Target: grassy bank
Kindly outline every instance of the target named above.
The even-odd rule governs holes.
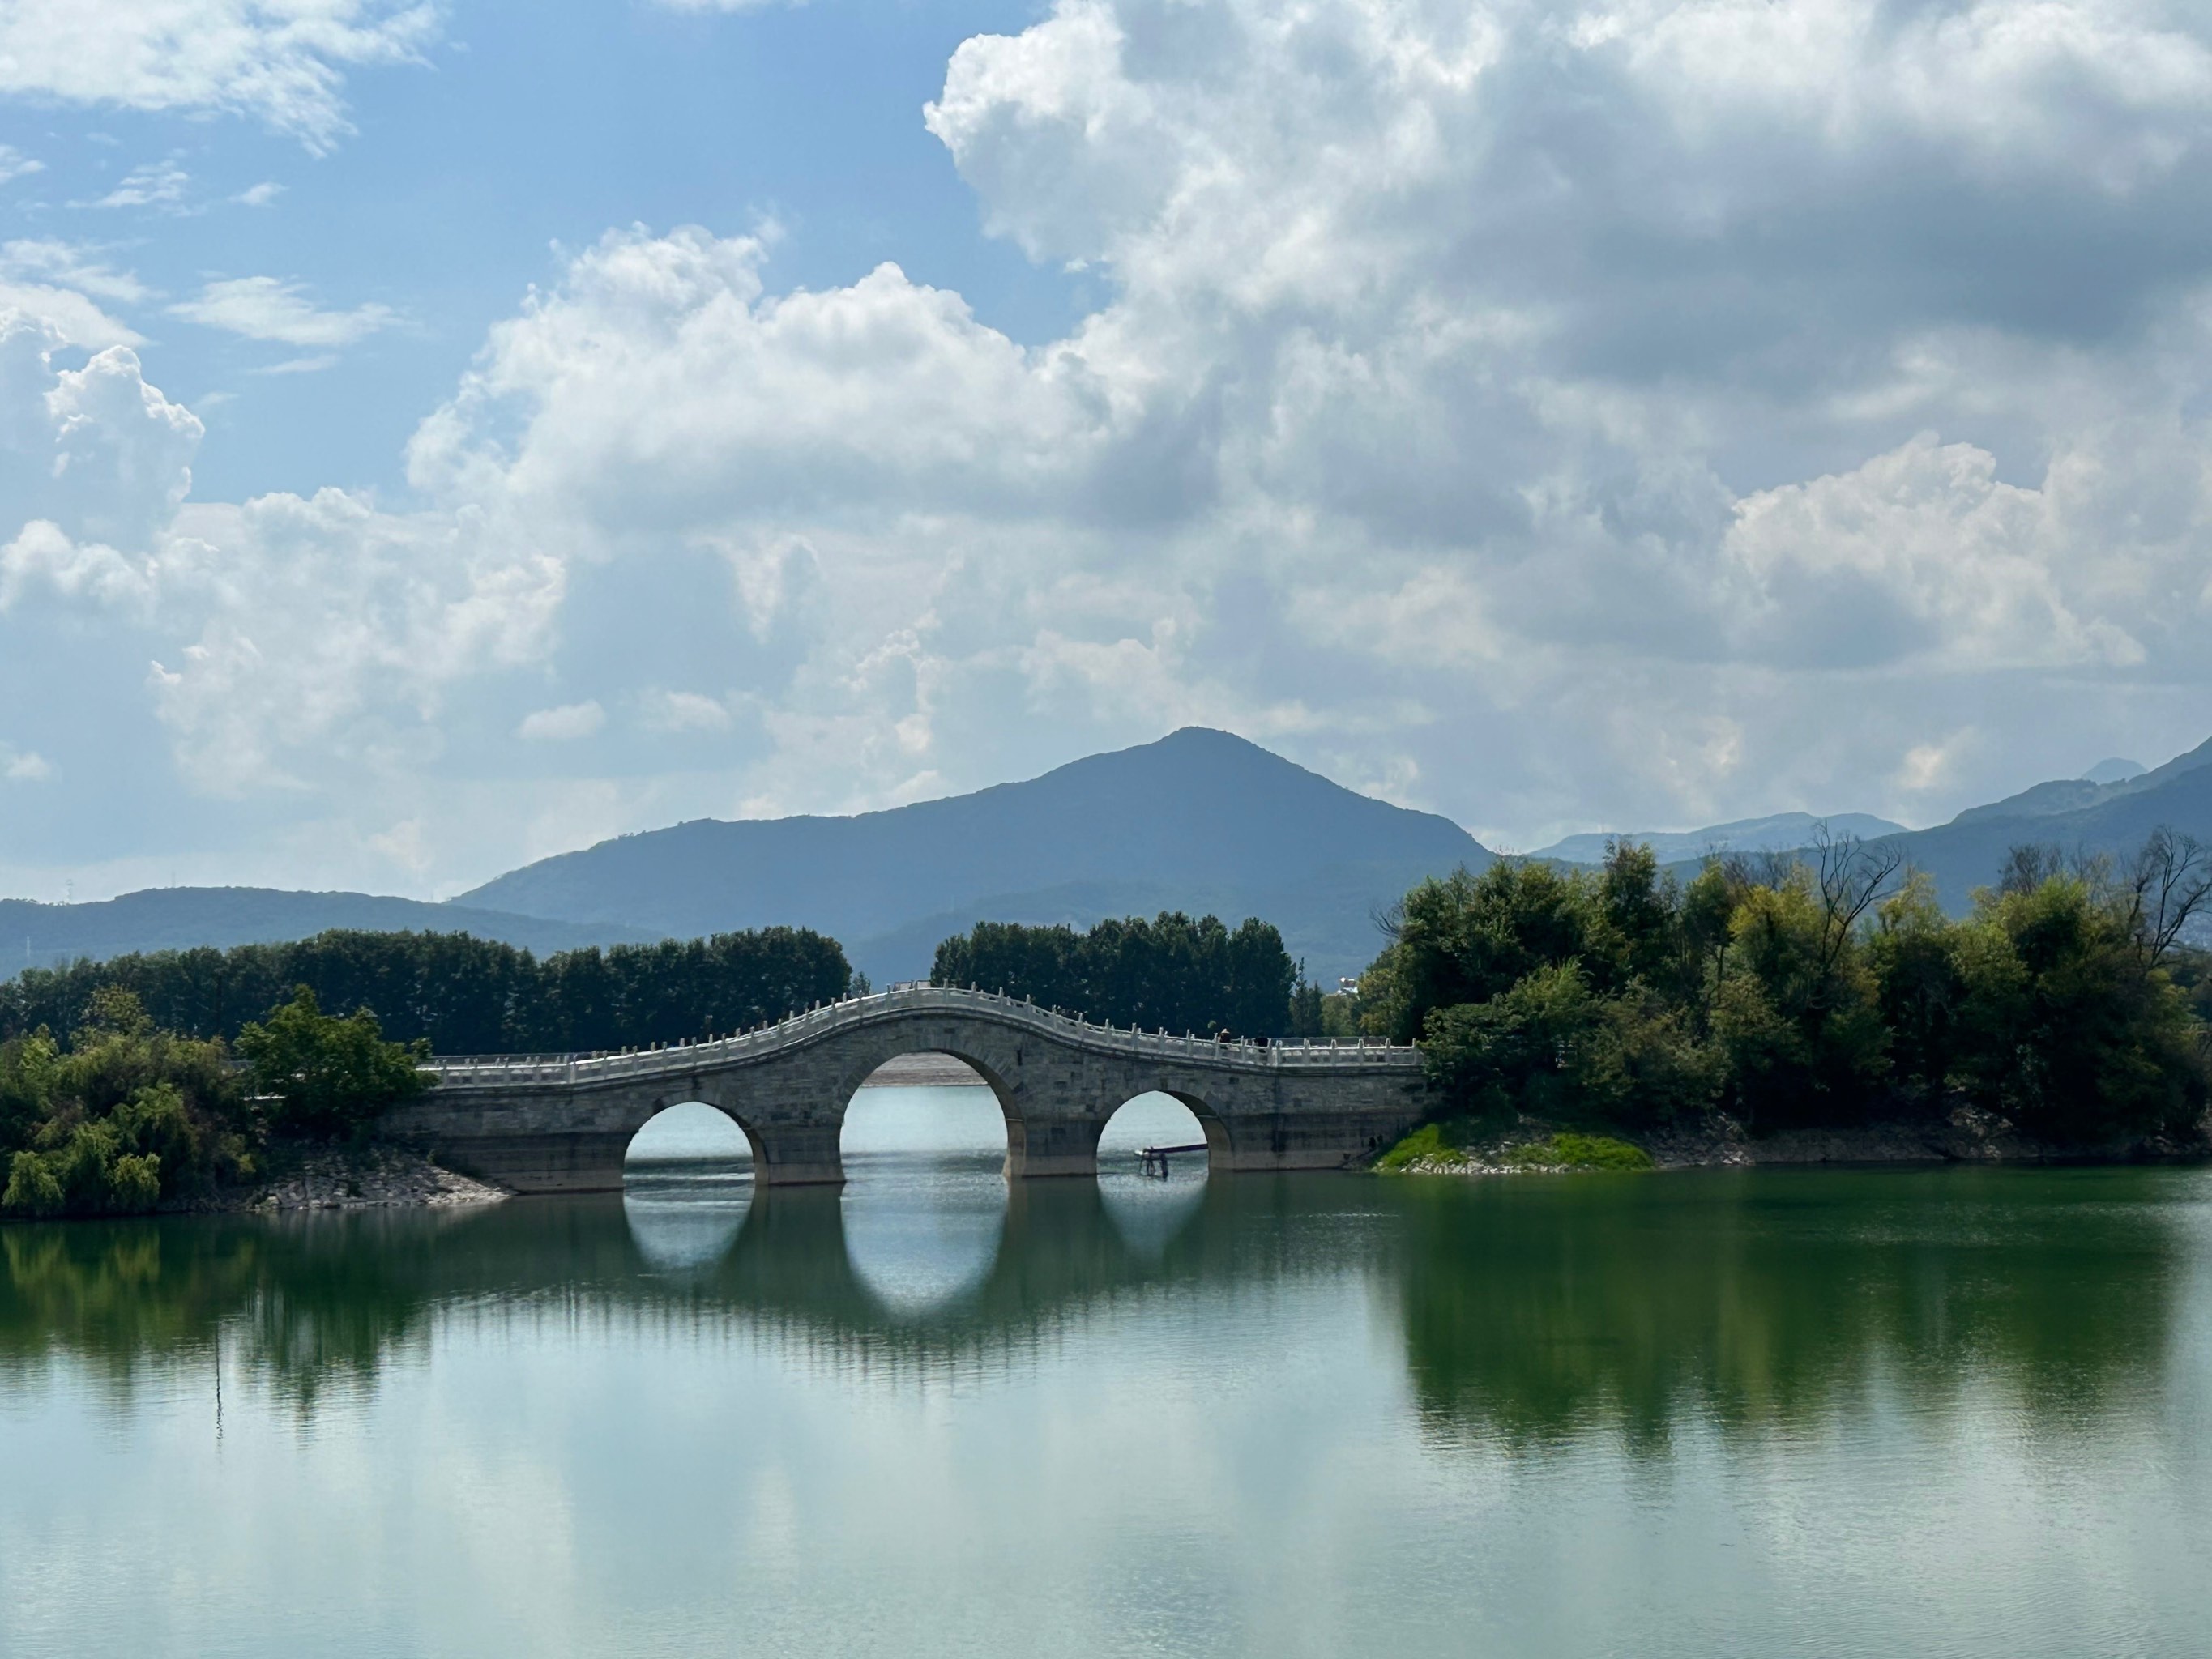
[[[1432,1122],[1421,1126],[1381,1156],[1375,1168],[1386,1174],[1506,1172],[1646,1171],[1656,1167],[1656,1159],[1646,1149],[1618,1137],[1571,1130],[1540,1131],[1527,1124],[1486,1134],[1465,1120]]]

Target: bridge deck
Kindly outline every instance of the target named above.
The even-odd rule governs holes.
[[[843,999],[743,1033],[613,1052],[526,1055],[437,1056],[426,1067],[444,1085],[473,1087],[595,1083],[678,1077],[734,1060],[757,1060],[890,1014],[981,1012],[1035,1029],[1063,1042],[1110,1053],[1271,1071],[1286,1067],[1419,1066],[1419,1048],[1379,1041],[1229,1041],[1099,1024],[1001,994],[963,988],[916,986]]]

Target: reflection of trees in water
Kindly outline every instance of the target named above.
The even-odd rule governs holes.
[[[95,1367],[125,1392],[143,1372],[211,1362],[220,1337],[226,1371],[255,1378],[307,1410],[330,1388],[365,1384],[398,1353],[427,1340],[434,1318],[556,1319],[769,1336],[825,1362],[903,1373],[1019,1360],[1092,1319],[1182,1285],[1346,1271],[1358,1259],[1297,1244],[1317,1212],[1342,1207],[1335,1182],[1296,1178],[1207,1182],[1133,1229],[1088,1181],[1024,1182],[1006,1189],[1003,1231],[983,1273],[928,1308],[892,1306],[853,1267],[844,1197],[833,1189],[774,1189],[746,1204],[725,1249],[734,1206],[715,1201],[702,1226],[670,1233],[659,1215],[634,1229],[620,1197],[516,1202],[472,1212],[386,1212],[280,1218],[204,1218],[0,1227],[0,1376],[20,1375],[64,1355]]]
[[[239,1219],[148,1219],[0,1228],[0,1375],[19,1376],[59,1357],[74,1360],[102,1381],[111,1395],[126,1399],[149,1372],[185,1364],[240,1367],[307,1409],[332,1383],[369,1381],[400,1344],[420,1328],[422,1306],[408,1286],[404,1260],[384,1248],[390,1241],[327,1218],[274,1224]]]
[[[1019,1365],[1089,1325],[1189,1294],[1362,1274],[1399,1285],[1409,1369],[1423,1420],[1439,1439],[1541,1445],[1595,1429],[1656,1449],[1686,1420],[1736,1433],[1819,1426],[1894,1395],[1915,1411],[1942,1413],[1994,1386],[2031,1432],[2063,1432],[2163,1397],[2190,1206],[2160,1201],[2188,1172],[2084,1170],[1354,1183],[1316,1177],[1240,1177],[1140,1199],[1163,1206],[1133,1218],[1091,1181],[1018,1182],[1006,1191],[1003,1233],[985,1273],[927,1309],[888,1307],[849,1257],[844,1197],[834,1190],[775,1189],[744,1206],[732,1237],[726,1203],[672,1258],[672,1237],[641,1245],[619,1198],[521,1201],[477,1211],[0,1225],[0,1388],[68,1359],[123,1400],[146,1377],[211,1364],[220,1341],[227,1378],[253,1381],[304,1412],[427,1343],[441,1321],[710,1334],[778,1344],[804,1363],[919,1378]]]
[[[1016,1182],[1006,1189],[1004,1231],[988,1271],[958,1295],[920,1312],[887,1304],[875,1286],[852,1268],[839,1194],[786,1188],[764,1194],[720,1269],[696,1287],[702,1310],[723,1309],[777,1331],[827,1361],[925,1374],[944,1368],[1018,1360],[1103,1316],[1192,1284],[1280,1274],[1283,1251],[1255,1246],[1255,1234],[1289,1228],[1322,1200],[1323,1182],[1294,1180],[1211,1182],[1172,1237],[1129,1240],[1092,1181]],[[1327,1270],[1340,1272],[1354,1264],[1337,1260]]]
[[[74,1358],[118,1394],[128,1393],[149,1358],[213,1351],[217,1322],[244,1303],[257,1276],[253,1240],[237,1234],[149,1220],[111,1223],[0,1226],[0,1376],[16,1377],[58,1356]]]
[[[1996,1384],[2037,1431],[2061,1431],[2154,1398],[2161,1388],[2183,1257],[2175,1211],[2143,1200],[2168,1171],[1935,1171],[1903,1176],[1851,1173],[1512,1182],[1407,1184],[1403,1291],[1408,1358],[1424,1420],[1442,1437],[1540,1445],[1596,1428],[1615,1431],[1633,1447],[1663,1448],[1676,1424],[1692,1415],[1727,1431],[1804,1428],[1871,1403],[1893,1382],[1917,1413],[1955,1410],[1967,1391]]]
[[[435,1252],[437,1231],[385,1212],[294,1217],[275,1227],[265,1271],[245,1309],[226,1358],[258,1374],[279,1393],[307,1411],[326,1388],[366,1388],[401,1349],[427,1341],[426,1308],[417,1288]]]

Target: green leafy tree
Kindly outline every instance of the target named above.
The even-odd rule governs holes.
[[[2093,1143],[2122,1134],[2183,1127],[2202,1116],[2207,1098],[2200,1032],[2160,960],[2164,952],[2133,927],[2124,902],[2081,876],[2057,874],[2026,890],[1986,891],[1961,935],[1958,956],[1962,989],[1955,1073],[1968,1094],[2030,1132],[2062,1140]]]
[[[325,1015],[313,990],[303,985],[264,1023],[249,1024],[240,1034],[238,1048],[248,1065],[255,1093],[268,1103],[271,1127],[290,1133],[325,1135],[346,1133],[364,1126],[387,1108],[421,1092],[430,1080],[420,1066],[431,1056],[427,1042],[400,1043],[385,1041],[376,1016],[365,1008],[346,1017]]]
[[[1725,1051],[1733,1101],[1752,1127],[1766,1128],[1848,1121],[1866,1115],[1885,1083],[1887,1036],[1881,1020],[1875,985],[1852,930],[1856,916],[1844,919],[1823,900],[1811,873],[1801,865],[1776,885],[1756,884],[1742,896],[1731,917],[1731,965],[1717,992],[1714,1018],[1716,1037]]]
[[[1585,957],[1594,916],[1588,878],[1539,863],[1499,860],[1477,876],[1462,868],[1447,878],[1426,880],[1407,893],[1394,921],[1395,940],[1387,966],[1378,962],[1376,1012],[1383,1034],[1400,1042],[1419,1038],[1431,1012],[1440,1008],[1484,1003],[1505,993],[1538,968],[1557,968]]]
[[[1593,991],[1577,962],[1536,969],[1486,1003],[1458,1006],[1431,1013],[1422,1045],[1430,1079],[1451,1115],[1486,1120],[1522,1112],[1540,1117],[1651,1127],[1704,1110],[1712,1104],[1720,1074],[1716,1052],[1696,1037],[1683,1010],[1640,985],[1610,997]]]
[[[251,1138],[236,1076],[221,1044],[194,1042],[156,1029],[134,996],[116,987],[104,987],[89,999],[83,1020],[65,1048],[44,1030],[0,1042],[0,1152],[5,1158],[0,1211],[32,1215],[118,1213],[147,1211],[163,1200],[204,1196],[222,1182],[245,1179],[253,1172]]]
[[[1500,1115],[1516,1109],[1544,1116],[1572,1109],[1589,1060],[1592,1036],[1602,1017],[1601,1002],[1592,994],[1577,963],[1570,962],[1528,972],[1503,992],[1481,1002],[1461,1003],[1432,1012],[1425,1028],[1425,1056],[1431,1081],[1460,1111],[1473,1116]]]
[[[1608,844],[1595,894],[1590,896],[1589,958],[1602,974],[1601,988],[1618,991],[1633,981],[1668,993],[1679,993],[1695,975],[1695,960],[1686,957],[1681,923],[1681,896],[1673,878],[1661,875],[1655,854],[1648,845],[1615,841]]]
[[[561,952],[540,960],[524,950],[461,934],[336,931],[288,943],[131,955],[57,969],[31,969],[0,985],[0,1038],[76,1030],[93,1021],[93,1002],[104,989],[130,992],[157,1028],[190,1037],[231,1039],[304,983],[325,1007],[370,1008],[392,1041],[428,1040],[434,1052],[447,1054],[590,1050],[684,1040],[749,1028],[845,994],[854,979],[836,942],[805,930],[779,927],[718,935],[709,939]]]
[[[1960,1059],[1960,1022],[1968,990],[1960,966],[1961,931],[1941,910],[1931,879],[1916,872],[1876,911],[1875,927],[1865,945],[1867,966],[1875,981],[1879,1016],[1888,1035],[1889,1081],[1900,1099],[1923,1109],[1942,1103]]]
[[[1274,926],[1248,918],[1232,931],[1218,917],[1164,912],[1153,918],[1109,919],[1079,934],[1069,927],[984,922],[939,945],[932,973],[935,983],[981,987],[1116,1024],[1169,1030],[1273,1037],[1291,1031],[1297,970]]]

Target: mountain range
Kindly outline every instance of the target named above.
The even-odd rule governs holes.
[[[1610,839],[1644,841],[1678,873],[1688,873],[1709,851],[1784,852],[1808,848],[1822,824],[1832,836],[1853,836],[1872,846],[1899,851],[1906,865],[1930,875],[1944,908],[1957,915],[1970,907],[1973,890],[1993,883],[2009,848],[2024,842],[2055,846],[2065,854],[2104,853],[2122,858],[2136,850],[2153,830],[2163,826],[2212,843],[2212,740],[2153,769],[2117,757],[2100,762],[2080,778],[2046,781],[1997,801],[1966,809],[1946,823],[1915,831],[1865,814],[1840,814],[1821,820],[1800,812],[1662,835],[1589,835],[1571,837],[1531,855],[1595,864]]]
[[[1662,864],[1696,860],[1715,851],[1755,852],[1790,850],[1808,845],[1823,824],[1834,836],[1852,835],[1864,841],[1906,832],[1905,826],[1866,813],[1840,813],[1824,817],[1804,812],[1791,812],[1735,821],[1681,832],[1626,831],[1578,834],[1532,852],[1528,857],[1595,865],[1603,860],[1607,845],[1615,841],[1648,844]]]
[[[28,965],[57,966],[83,957],[99,959],[130,952],[275,942],[304,938],[325,930],[465,932],[544,954],[585,945],[648,941],[660,935],[637,928],[507,914],[469,907],[343,891],[307,892],[246,887],[179,888],[143,890],[110,900],[67,904],[0,898],[0,978]]]
[[[1872,843],[1899,850],[1909,865],[1930,874],[1944,907],[1956,914],[1968,906],[1974,888],[1992,884],[2008,849],[2027,842],[2056,846],[2066,854],[2101,853],[2124,858],[2138,849],[2152,831],[2162,827],[2212,843],[2212,739],[2155,769],[2127,775],[2128,762],[2104,763],[2094,771],[2113,779],[2098,782],[2094,776],[2045,782],[1994,803],[1966,810],[1943,825],[1881,837]]]
[[[1272,920],[1311,975],[1325,981],[1363,968],[1378,946],[1372,914],[1424,875],[1487,865],[1493,855],[1451,820],[1367,798],[1229,733],[1188,727],[1149,745],[1079,759],[1036,779],[856,817],[691,822],[538,861],[462,895],[458,902],[485,908],[690,933],[781,923],[810,926],[841,939],[855,966],[880,981],[926,975],[938,940],[982,920],[1086,926],[1103,918],[1173,908]]]
[[[1487,866],[1497,856],[1451,820],[1367,798],[1229,733],[1189,727],[1150,744],[1079,760],[1036,778],[865,815],[738,821],[700,820],[615,839],[523,866],[443,904],[352,893],[301,893],[246,888],[158,889],[76,906],[0,899],[0,969],[169,947],[272,941],[338,927],[467,932],[539,951],[781,924],[811,927],[840,939],[854,965],[879,982],[927,975],[937,941],[981,920],[1086,926],[1103,918],[1172,908],[1273,921],[1312,978],[1325,985],[1362,969],[1381,945],[1374,917],[1423,876]],[[1665,862],[1686,869],[1709,850],[1782,851],[1808,844],[1818,825],[1898,850],[1933,877],[1947,908],[1961,910],[2020,842],[2125,854],[2161,825],[2212,842],[2212,741],[2149,771],[2112,759],[2082,778],[2045,782],[1924,830],[1866,815],[1784,814],[1644,836]],[[1533,855],[1575,863],[1601,859],[1607,836],[1571,836]]]

